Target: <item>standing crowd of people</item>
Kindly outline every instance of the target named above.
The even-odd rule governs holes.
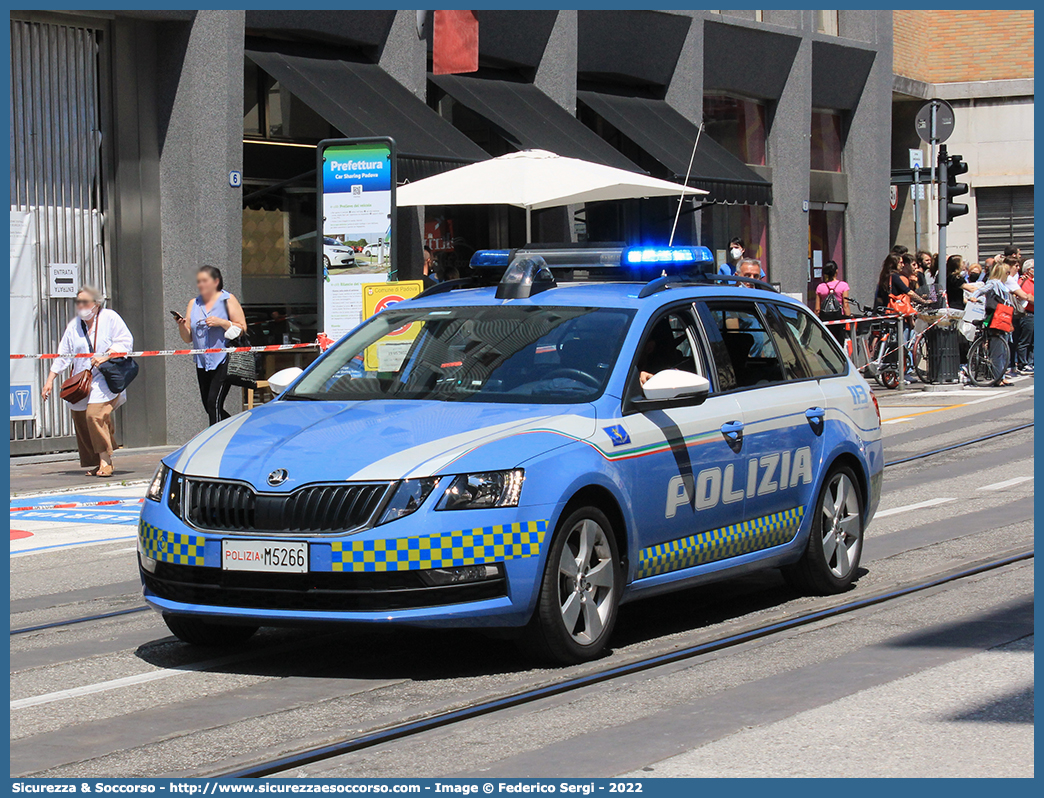
[[[945,307],[961,311],[981,302],[985,311],[978,318],[994,313],[998,305],[1010,307],[1013,315],[1012,331],[998,334],[1008,348],[1008,358],[1003,351],[996,361],[1008,363],[1008,370],[1000,385],[1011,385],[1010,377],[1034,372],[1034,263],[1032,259],[1024,260],[1018,247],[1008,246],[1003,252],[979,262],[968,262],[960,255],[949,255],[944,265],[944,285],[939,282],[939,255],[924,251],[913,253],[905,246],[896,244],[884,259],[877,281],[872,312],[878,315],[897,313],[907,317],[903,329],[906,343],[910,342],[914,334],[916,316],[920,311]],[[836,263],[830,262],[824,265],[822,281],[816,286],[815,311],[825,322],[850,317],[850,287],[841,277]],[[840,341],[845,338],[847,325],[835,325],[831,328]],[[967,362],[968,342],[964,341],[961,350],[962,364]]]

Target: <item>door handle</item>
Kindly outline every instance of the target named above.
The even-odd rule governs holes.
[[[726,441],[735,453],[739,453],[742,447],[743,433],[744,424],[740,421],[730,421],[723,424],[720,429]]]
[[[821,407],[813,407],[806,410],[805,415],[810,426],[816,435],[820,435],[824,430],[825,410]]]

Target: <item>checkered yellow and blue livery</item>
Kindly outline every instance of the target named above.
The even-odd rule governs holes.
[[[493,526],[429,536],[370,540],[345,540],[331,543],[331,571],[396,571],[453,567],[505,561],[511,559],[538,555],[547,530],[547,520]]]
[[[206,565],[205,558],[206,538],[201,535],[168,532],[157,528],[141,520],[138,526],[142,549],[145,555],[159,561],[179,565],[202,566]]]
[[[788,543],[797,534],[804,512],[804,507],[797,507],[740,523],[642,549],[639,554],[638,578],[643,578],[730,558]]]

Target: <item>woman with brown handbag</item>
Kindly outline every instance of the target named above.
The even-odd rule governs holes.
[[[77,317],[69,323],[59,344],[58,353],[63,356],[54,361],[42,391],[42,398],[46,401],[50,396],[56,376],[72,365],[72,376],[62,383],[61,397],[70,402],[81,466],[89,468],[88,476],[111,477],[113,473],[114,426],[112,422],[112,412],[126,401],[125,393],[113,393],[97,368],[113,356],[133,350],[133,337],[122,318],[113,310],[103,308],[103,297],[97,289],[85,285],[78,292],[76,298]],[[75,354],[93,354],[91,358],[71,358]]]

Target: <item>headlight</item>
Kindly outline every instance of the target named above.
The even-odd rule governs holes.
[[[524,469],[458,475],[453,479],[436,508],[438,510],[454,510],[511,507],[517,506],[524,478]]]
[[[406,479],[398,484],[378,523],[378,525],[406,516],[416,511],[439,482],[438,478]]]
[[[162,463],[159,466],[146,491],[145,497],[150,500],[158,502],[162,500],[163,490],[169,470],[167,466]]]

